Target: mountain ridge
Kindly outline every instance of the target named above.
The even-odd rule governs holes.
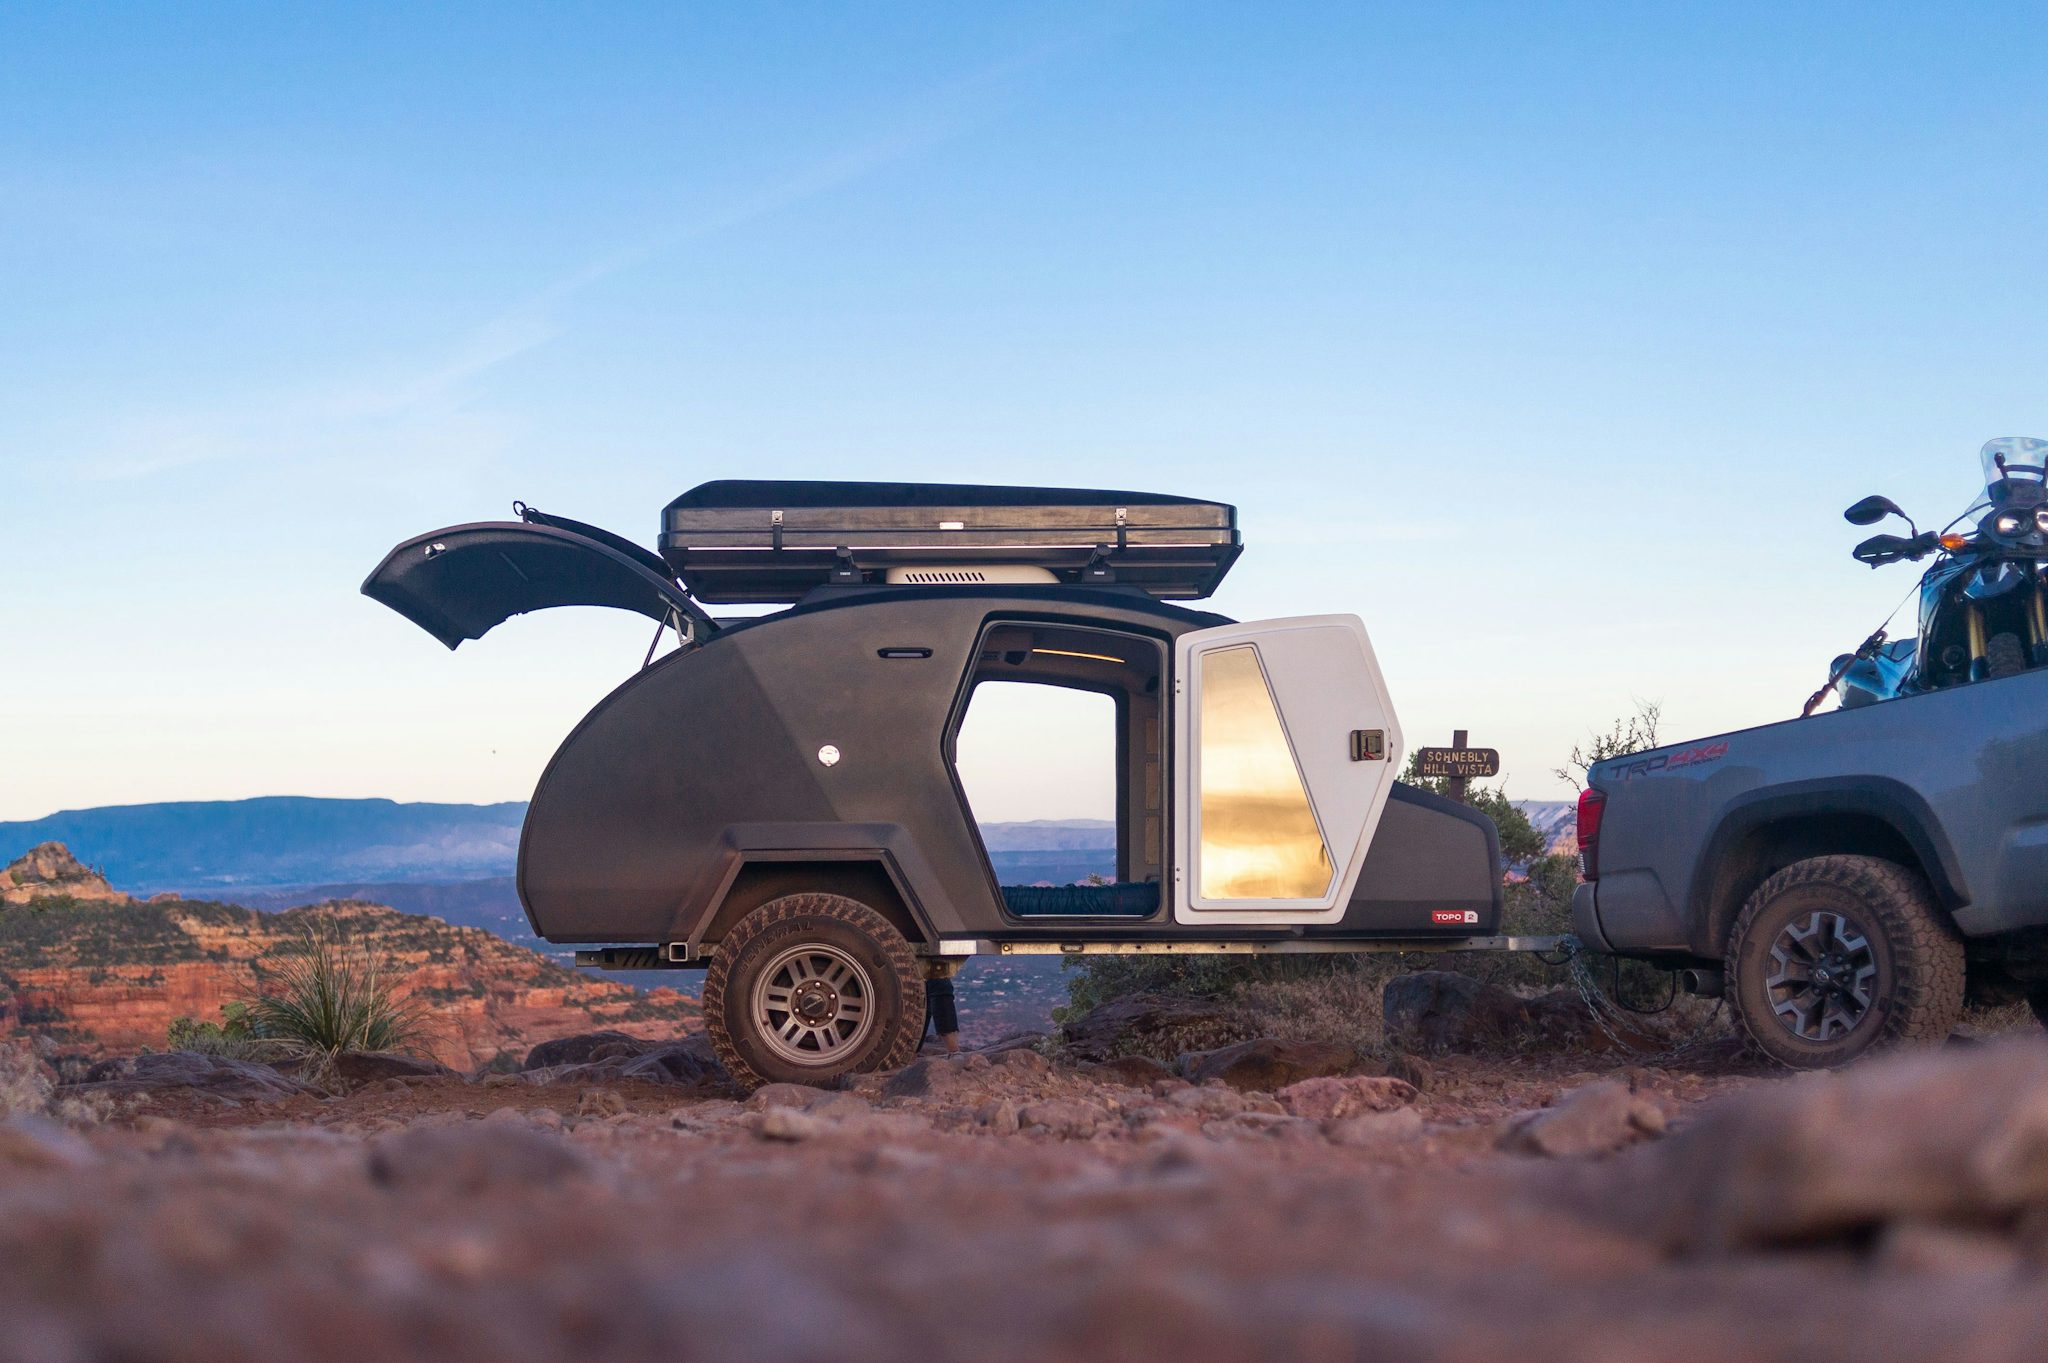
[[[468,881],[500,878],[513,874],[526,802],[474,804],[268,795],[243,800],[162,802],[65,810],[34,820],[0,822],[0,861],[40,844],[59,841],[114,882],[143,895],[168,890],[197,893],[363,882],[376,884]],[[1084,853],[1114,849],[1115,829],[1108,819],[998,821],[980,825],[984,843],[992,854]],[[1567,801],[1516,801],[1554,845],[1569,831],[1573,806]]]

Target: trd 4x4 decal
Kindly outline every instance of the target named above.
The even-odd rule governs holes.
[[[1611,774],[1619,779],[1626,780],[1655,772],[1715,762],[1726,756],[1729,750],[1728,742],[1720,741],[1668,753],[1655,755],[1614,768]]]

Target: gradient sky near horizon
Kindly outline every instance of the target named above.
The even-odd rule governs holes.
[[[639,617],[563,610],[517,621],[453,655],[355,590],[391,543],[439,525],[504,515],[513,497],[652,541],[666,500],[715,476],[842,477],[1094,485],[1190,493],[1237,503],[1248,550],[1214,606],[1239,618],[1352,610],[1367,620],[1411,744],[1463,728],[1502,751],[1511,795],[1552,797],[1569,747],[1640,699],[1661,703],[1669,738],[1782,719],[1911,586],[1911,570],[1857,567],[1840,508],[1873,490],[1942,521],[1970,499],[1981,440],[2048,431],[2048,104],[2038,96],[2048,19],[2041,5],[1287,4],[192,6],[11,3],[0,14],[0,820],[96,804],[287,793],[478,801],[524,798],[559,738],[639,661],[648,633]],[[993,787],[984,817],[1081,815],[1052,769]]]

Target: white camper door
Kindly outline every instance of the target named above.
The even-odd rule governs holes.
[[[1341,920],[1406,749],[1363,623],[1355,616],[1333,614],[1240,624],[1183,634],[1176,643],[1174,916],[1176,922],[1220,924],[1315,924]]]

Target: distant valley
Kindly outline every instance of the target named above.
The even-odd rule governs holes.
[[[474,805],[288,797],[152,804],[65,811],[37,820],[0,823],[0,865],[38,843],[58,840],[115,884],[144,896],[169,892],[184,899],[225,901],[271,913],[333,900],[368,902],[482,931],[568,966],[574,951],[542,941],[530,929],[513,880],[524,802]],[[1070,883],[1114,872],[1115,825],[1103,819],[987,823],[980,828],[1000,883]],[[1049,1008],[1065,999],[1062,967],[1057,957],[994,958],[972,961],[958,982],[969,1030],[984,1039],[1009,1031],[1044,1026]],[[701,977],[693,972],[606,972],[608,979],[644,990],[664,985],[694,996]],[[1570,834],[1572,805],[1530,800],[1521,807],[1554,843]]]
[[[467,923],[465,903],[509,890],[526,803],[477,805],[265,796],[257,799],[111,806],[60,812],[37,820],[0,822],[0,863],[41,842],[60,841],[115,883],[141,893],[175,891],[277,907],[294,892],[307,896],[291,902],[328,897],[339,890],[378,889],[368,897],[387,903],[384,888],[506,880],[506,886],[449,891],[445,911],[423,901],[410,911],[438,913]],[[1066,883],[1113,871],[1114,825],[1104,819],[985,823],[980,830],[1003,883]],[[1564,801],[1523,801],[1520,806],[1553,842],[1569,831],[1573,806]]]

